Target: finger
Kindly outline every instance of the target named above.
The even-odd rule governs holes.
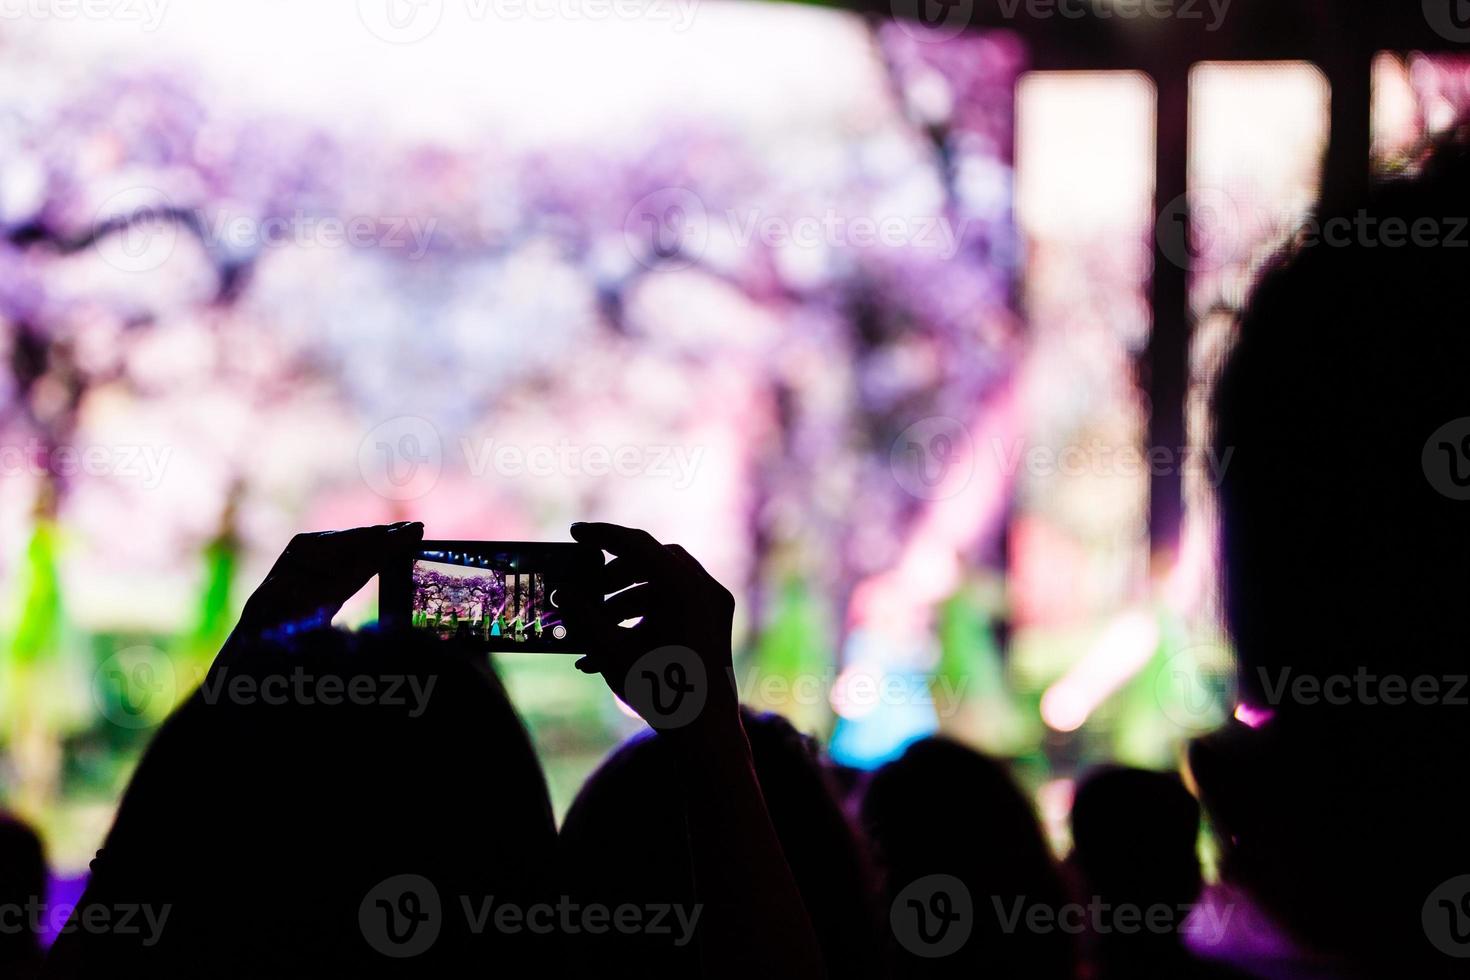
[[[579,542],[602,548],[617,557],[631,557],[652,567],[660,567],[667,562],[666,552],[654,537],[645,530],[630,528],[615,524],[596,522],[580,522],[571,525],[571,535]]]
[[[601,594],[606,595],[623,590],[631,586],[643,584],[649,581],[656,572],[640,564],[634,558],[615,558],[600,569],[596,580]]]
[[[422,541],[423,525],[406,523],[323,533],[308,536],[304,541],[294,541],[283,556],[283,575],[305,600],[316,600],[318,605],[334,603],[339,606],[359,590],[382,569],[390,556],[417,546]]]
[[[391,548],[406,548],[416,546],[423,538],[423,524],[416,522],[401,522],[390,525],[380,525],[336,531],[306,533],[295,535],[276,564],[284,568],[327,574],[339,574],[343,568],[379,560]]]
[[[577,638],[579,643],[585,642],[591,645],[590,649],[596,649],[605,643],[605,638],[611,626],[602,608],[601,592],[590,594],[578,589],[564,591],[560,606],[563,617],[571,635]]]
[[[699,561],[680,545],[676,544],[670,544],[663,547],[675,563],[685,571],[695,573],[701,577],[708,577],[708,573]]]
[[[392,554],[416,547],[423,537],[423,524],[415,522],[392,524],[341,531],[300,534],[294,537],[250,600],[241,621],[257,628],[266,629],[311,616],[329,619],[381,569]]]
[[[645,585],[629,588],[606,598],[603,603],[602,609],[607,622],[618,624],[630,619],[646,616],[656,603],[656,597],[649,587]]]
[[[688,551],[678,544],[672,544],[665,546],[672,559],[679,568],[681,575],[686,576],[690,581],[699,582],[725,592],[723,585],[695,558]]]

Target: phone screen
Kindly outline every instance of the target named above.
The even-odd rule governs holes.
[[[400,584],[400,607],[393,618],[412,628],[444,639],[474,643],[490,650],[538,652],[577,652],[578,639],[565,616],[563,602],[571,592],[587,582],[597,556],[595,550],[574,544],[473,541],[424,541],[412,556],[406,583]]]

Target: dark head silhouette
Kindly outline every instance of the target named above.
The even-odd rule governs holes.
[[[664,735],[638,735],[618,748],[583,785],[560,831],[565,888],[574,900],[616,908],[620,904],[680,903],[687,908],[696,901],[674,752]],[[818,761],[815,746],[780,716],[742,711],[760,786],[773,824],[815,928],[830,977],[880,977],[881,955],[868,864]],[[671,936],[639,933],[569,936],[568,954],[574,974],[686,978],[700,975],[697,937],[681,946],[677,919]]]
[[[1176,775],[1143,770],[1107,767],[1089,774],[1078,787],[1070,816],[1074,848],[1073,859],[1093,893],[1112,901],[1142,905],[1161,903],[1177,906],[1195,901],[1201,886],[1198,846],[1200,815],[1198,803]]]
[[[1088,935],[1095,975],[1103,980],[1170,980],[1231,975],[1194,959],[1186,950],[1182,928],[1203,883],[1198,854],[1200,826],[1200,806],[1175,774],[1110,767],[1090,773],[1078,787],[1072,810],[1073,863],[1081,878],[1079,884],[1088,902],[1109,910],[1109,919]]]
[[[36,917],[31,911],[41,909],[47,895],[47,869],[42,842],[29,826],[0,811],[0,976],[22,978],[34,976],[39,970],[41,955],[40,938],[36,932]]]
[[[497,932],[490,918],[478,935],[474,915],[490,895],[501,905],[536,901],[554,856],[554,827],[542,777],[524,730],[492,674],[431,640],[314,630],[278,642],[237,639],[201,689],[158,731],[125,795],[76,916],[83,922],[89,906],[143,905],[165,920],[134,935],[79,929],[58,950],[57,975],[260,976],[400,973],[413,976],[457,973],[462,965],[514,975],[545,958],[528,933]]]
[[[960,880],[967,894],[971,934],[957,951],[933,956],[924,944],[949,940],[936,931],[905,933],[905,922],[893,922],[894,976],[1023,976],[1035,978],[1071,978],[1074,960],[1073,941],[1060,930],[1035,931],[1027,927],[1026,911],[1037,904],[1056,914],[1066,900],[1062,879],[1031,805],[1001,763],[943,737],[918,741],[874,774],[862,804],[862,816],[884,873],[889,913],[897,905],[916,901],[915,914],[933,911],[932,919],[960,915],[966,900],[941,887],[934,895],[926,885],[942,875]]]
[[[1216,448],[1232,453],[1220,491],[1227,618],[1239,652],[1242,694],[1276,715],[1261,731],[1227,730],[1195,748],[1190,763],[1225,849],[1225,874],[1245,887],[1309,947],[1379,970],[1421,976],[1453,972],[1458,962],[1436,949],[1424,904],[1438,884],[1470,870],[1460,785],[1469,716],[1460,616],[1470,578],[1470,389],[1463,374],[1470,357],[1463,284],[1470,269],[1470,159],[1460,138],[1437,153],[1417,179],[1385,182],[1355,208],[1319,217],[1319,239],[1282,258],[1261,280],[1240,326],[1238,344],[1220,378],[1214,405]],[[1457,923],[1470,943],[1469,900]]]

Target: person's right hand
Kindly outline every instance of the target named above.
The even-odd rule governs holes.
[[[595,595],[587,598],[578,611],[590,624],[599,648],[576,664],[583,672],[600,672],[614,693],[658,730],[679,730],[689,726],[738,722],[738,705],[733,683],[731,632],[735,602],[732,594],[679,545],[662,545],[646,531],[604,523],[577,523],[570,530],[576,540],[614,555],[602,568]],[[636,619],[636,625],[618,625]]]

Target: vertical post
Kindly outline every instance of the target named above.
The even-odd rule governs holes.
[[[1187,199],[1188,143],[1188,63],[1175,64],[1155,75],[1157,90],[1153,264],[1150,286],[1152,325],[1140,369],[1140,381],[1149,409],[1147,433],[1148,448],[1167,448],[1173,452],[1186,445],[1185,405],[1188,388],[1191,321],[1188,294],[1190,258]],[[1150,466],[1148,521],[1151,567],[1156,574],[1169,570],[1176,555],[1183,513],[1183,480],[1180,466],[1160,467],[1160,473]]]
[[[1358,41],[1345,39],[1323,63],[1330,88],[1329,136],[1323,162],[1320,199],[1325,209],[1347,208],[1362,199],[1370,180],[1372,71],[1373,49]]]

